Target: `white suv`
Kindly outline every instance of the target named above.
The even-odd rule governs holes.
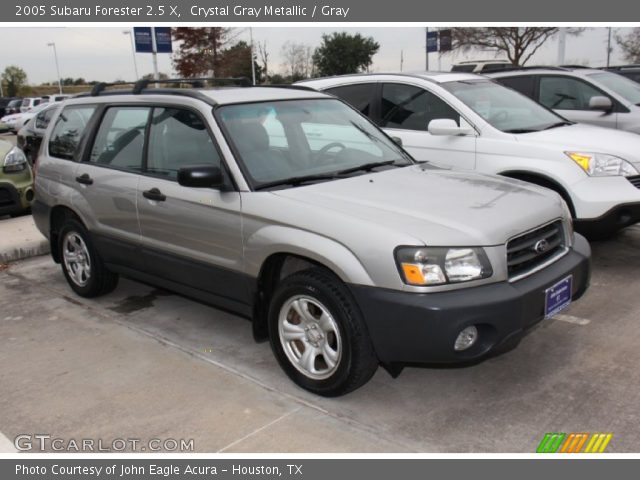
[[[562,115],[569,120],[628,131],[640,134],[640,84],[618,74],[597,69],[580,68],[547,67],[549,68],[525,68],[497,73],[487,75],[506,86],[514,89]]]
[[[485,77],[473,74],[428,72],[416,74],[390,74],[354,75],[304,81],[300,85],[333,94],[346,101],[402,142],[403,146],[417,159],[455,168],[508,176],[553,189],[563,197],[571,209],[578,230],[592,237],[606,236],[622,228],[640,221],[640,137],[634,134],[586,125],[574,124],[517,92]]]

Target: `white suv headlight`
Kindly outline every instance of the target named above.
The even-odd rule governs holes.
[[[599,153],[569,152],[564,152],[590,176],[630,176],[639,174],[638,170],[631,164],[627,161],[621,158],[612,155]]]
[[[396,260],[403,279],[408,285],[427,286],[463,282],[490,277],[493,272],[486,254],[482,248],[411,247],[401,247],[396,250]]]
[[[13,147],[6,155],[4,159],[3,167],[3,171],[7,173],[23,171],[27,166],[27,159],[25,155],[21,149],[17,147]]]

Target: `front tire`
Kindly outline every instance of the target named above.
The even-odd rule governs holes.
[[[347,288],[337,277],[323,269],[317,268],[293,274],[278,285],[271,301],[269,312],[269,333],[272,350],[283,370],[297,385],[316,394],[329,397],[344,395],[362,386],[373,376],[378,366],[378,361],[363,319],[358,307]]]
[[[59,256],[65,278],[74,292],[83,297],[89,298],[103,295],[112,291],[116,288],[118,281],[118,275],[108,270],[103,263],[91,240],[90,234],[80,222],[74,219],[68,219],[60,231],[58,240]]]

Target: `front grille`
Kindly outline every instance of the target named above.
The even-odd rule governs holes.
[[[508,274],[510,279],[524,274],[534,269],[555,255],[565,247],[564,234],[563,226],[561,221],[557,221],[517,237],[508,242],[507,247],[507,256]]]
[[[626,177],[630,182],[631,184],[640,189],[640,175],[638,175],[634,176]]]
[[[0,187],[0,207],[4,207],[13,205],[15,203],[11,193],[7,188],[4,188]]]

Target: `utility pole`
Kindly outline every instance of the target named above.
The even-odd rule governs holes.
[[[404,62],[403,54],[403,50],[401,50],[400,61],[400,70],[402,73],[403,69],[403,60]]]
[[[608,27],[608,33],[607,52],[607,58],[606,63],[607,69],[610,65],[610,57],[612,52],[611,43],[612,31],[612,27]]]
[[[557,62],[558,66],[563,65],[565,62],[566,40],[566,28],[562,26],[559,30],[558,51],[558,57]]]
[[[425,42],[426,62],[426,71],[429,71],[429,60],[428,41],[428,36],[429,30],[427,26],[425,29]]]
[[[252,31],[252,27],[249,27],[250,33],[250,39],[251,61],[252,82],[252,86],[256,84],[255,66],[254,57],[254,45]]]
[[[155,27],[151,27],[152,47],[152,55],[154,72],[155,88],[159,88],[158,79],[159,81],[159,76],[157,58],[157,47]]]
[[[62,87],[60,73],[58,61],[57,52],[55,42],[46,43],[48,47],[49,46],[53,47],[55,61],[58,80],[59,92],[59,94],[62,94]]]

